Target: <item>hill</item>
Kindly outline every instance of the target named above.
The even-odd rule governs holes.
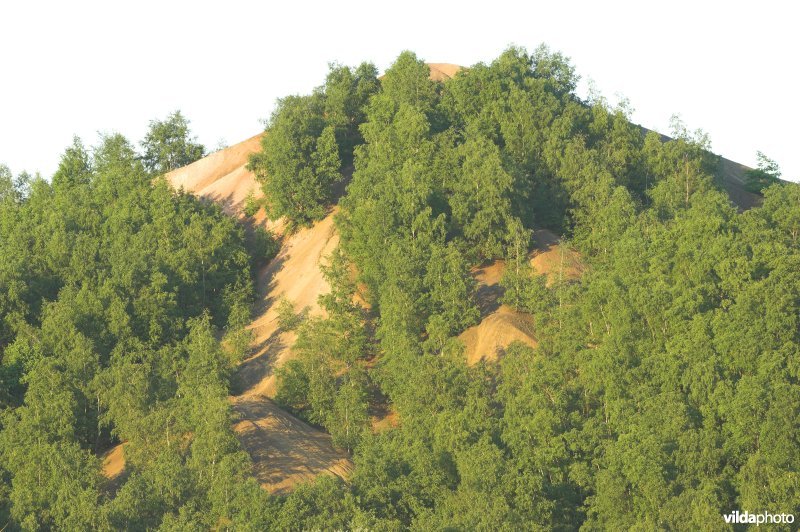
[[[760,199],[738,194],[755,172],[709,154],[706,136],[683,133],[674,141],[642,129],[601,101],[584,101],[574,93],[578,77],[565,57],[542,46],[532,54],[513,46],[492,62],[461,70],[428,64],[406,50],[378,81],[375,65],[331,66],[324,82],[311,93],[278,100],[267,132],[162,177],[163,169],[201,156],[185,123],[151,139],[143,156],[123,136],[108,136],[90,154],[76,138],[50,182],[38,180],[28,190],[0,171],[0,523],[11,529],[473,530],[718,529],[730,508],[777,508],[797,514],[799,455],[795,427],[799,425],[800,295],[800,186],[770,185]],[[757,183],[775,182],[767,171]]]
[[[292,302],[297,312],[306,309],[310,316],[322,314],[317,298],[330,290],[318,267],[337,246],[339,239],[333,220],[335,208],[323,220],[286,237],[276,258],[259,272],[257,282],[257,300],[250,329],[255,333],[249,357],[240,365],[235,381],[238,393],[229,399],[238,417],[235,432],[254,462],[254,474],[264,488],[282,493],[297,483],[323,473],[346,477],[353,467],[347,456],[333,448],[329,435],[312,427],[283,410],[272,401],[276,393],[275,369],[291,359],[296,333],[279,329],[275,304],[284,297]],[[264,197],[261,187],[247,166],[250,155],[261,151],[262,133],[165,175],[173,187],[180,188],[220,204],[226,213],[241,219],[246,198],[250,193],[256,198]],[[505,265],[501,260],[472,271],[478,285],[478,298],[481,314],[480,322],[460,334],[468,364],[474,364],[480,360],[496,360],[512,342],[519,341],[532,347],[538,345],[531,316],[498,303],[502,290],[499,284]],[[584,268],[577,252],[563,246],[556,235],[545,229],[534,233],[534,248],[528,257],[534,271],[548,276],[548,285],[558,280],[579,278]],[[743,189],[745,166],[720,158],[719,176],[732,201],[742,210],[757,205],[761,198]],[[428,64],[431,80],[442,81],[452,78],[463,67],[444,63]],[[281,232],[282,222],[268,220],[262,209],[250,222]],[[662,135],[662,141],[671,140]]]
[[[430,68],[430,78],[435,81],[443,82],[455,76],[463,67],[459,65],[447,63],[428,63],[428,67]]]

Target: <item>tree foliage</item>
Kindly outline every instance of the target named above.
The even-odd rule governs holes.
[[[747,180],[745,186],[749,191],[760,194],[771,185],[779,182],[781,174],[780,168],[776,162],[768,157],[763,153],[759,151],[757,153],[758,164],[756,169],[747,170],[745,173]]]
[[[153,181],[129,142],[109,134],[90,154],[77,140],[68,148],[53,184],[33,179],[22,194],[8,171],[0,169],[0,408],[0,517],[21,528],[461,529],[595,530],[721,529],[724,514],[736,510],[800,513],[800,444],[795,430],[800,423],[800,185],[779,182],[763,189],[764,205],[741,213],[718,188],[709,138],[675,120],[671,141],[630,123],[625,104],[613,108],[594,94],[587,102],[574,95],[578,78],[567,58],[542,46],[532,53],[512,46],[491,63],[474,65],[444,82],[431,81],[427,64],[405,51],[379,81],[371,64],[354,70],[333,64],[324,85],[309,95],[281,99],[264,137],[264,151],[250,162],[263,183],[268,209],[295,224],[313,224],[337,198],[336,183],[349,179],[336,220],[341,246],[323,261],[330,290],[319,299],[323,314],[312,316],[285,300],[279,304],[279,326],[297,333],[293,359],[277,370],[279,403],[332,435],[333,444],[351,453],[355,470],[346,482],[325,475],[282,496],[269,496],[247,477],[248,463],[230,429],[227,382],[237,358],[216,341],[247,324],[251,266],[241,229],[215,209]],[[538,347],[512,343],[498,362],[466,365],[458,336],[486,313],[474,268],[488,263],[505,269],[499,302],[531,317]],[[530,266],[531,233],[539,227],[557,231],[587,265],[580,279],[547,280]],[[98,454],[120,439],[126,441],[127,476],[114,496],[101,489]],[[777,178],[777,169],[765,159],[762,170]]]
[[[262,142],[263,150],[251,156],[250,166],[263,186],[269,213],[274,217],[285,216],[293,225],[307,225],[324,217],[334,197],[334,186],[343,179],[343,167],[350,164],[354,147],[360,140],[358,126],[363,120],[363,107],[377,87],[375,66],[365,63],[354,71],[347,67],[332,64],[325,84],[308,96],[290,96],[280,100],[268,123]]]
[[[154,120],[150,122],[148,130],[141,144],[143,150],[142,159],[145,169],[152,175],[159,175],[187,165],[203,157],[206,153],[205,148],[202,144],[197,143],[196,138],[192,137],[189,128],[189,122],[179,110],[170,114],[163,120]]]
[[[234,513],[237,500],[261,490],[245,476],[249,463],[232,432],[227,394],[229,373],[236,360],[218,344],[217,334],[234,334],[248,324],[251,294],[250,260],[243,229],[214,206],[170,189],[164,180],[152,181],[131,144],[119,134],[104,135],[90,153],[77,139],[66,151],[51,184],[34,179],[27,195],[12,187],[13,196],[0,202],[0,394],[0,471],[4,486],[0,493],[0,512],[5,524],[24,529],[92,529],[156,527],[190,514],[207,528]],[[99,455],[121,441],[125,441],[126,477],[114,498],[101,480]]]

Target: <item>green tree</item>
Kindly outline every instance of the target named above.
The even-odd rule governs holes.
[[[365,120],[365,108],[373,94],[379,90],[376,67],[370,63],[363,63],[354,71],[348,67],[335,64],[330,65],[330,69],[324,85],[325,99],[325,119],[329,127],[333,127],[336,135],[336,139],[343,167],[352,164],[354,148],[363,141],[358,128]]]
[[[463,161],[460,177],[454,180],[453,193],[449,200],[454,220],[460,227],[471,249],[477,249],[482,258],[496,258],[502,256],[507,245],[508,229],[514,222],[510,197],[512,193],[513,179],[503,168],[498,148],[486,138],[468,139],[460,148]]]
[[[152,175],[162,174],[189,164],[205,156],[205,146],[196,142],[196,138],[191,136],[189,121],[177,110],[170,114],[163,120],[150,120],[148,131],[140,144],[143,150],[142,161],[147,171]]]
[[[781,172],[777,163],[758,150],[757,155],[758,164],[756,169],[746,170],[745,175],[747,179],[745,186],[749,191],[756,193],[761,194],[765,188],[780,181]]]
[[[769,225],[779,231],[779,238],[794,246],[800,245],[800,185],[791,183],[784,183],[779,185],[774,185],[764,190],[764,199],[763,208],[757,211],[758,215],[764,217]]]
[[[269,214],[274,217],[286,216],[291,223],[304,226],[323,217],[332,198],[332,185],[340,179],[339,169],[340,163],[334,130],[325,128],[324,111],[324,94],[317,93],[306,97],[294,96],[280,100],[269,122],[267,133],[263,138],[263,149],[261,153],[251,156],[251,166],[264,187]]]
[[[79,142],[68,149],[53,185],[39,179],[32,181],[29,193],[0,203],[0,374],[4,412],[0,416],[0,473],[5,487],[0,492],[0,510],[14,529],[73,529],[169,526],[171,513],[208,528],[226,520],[261,488],[245,481],[249,466],[233,433],[227,399],[228,375],[238,356],[223,349],[217,340],[222,329],[230,334],[248,323],[252,282],[243,229],[215,207],[150,178],[130,143],[119,134],[103,135],[90,158]],[[102,486],[98,455],[123,440],[127,471],[112,502]],[[264,515],[244,509],[241,514],[265,524]]]
[[[3,416],[3,430],[0,436],[0,453],[3,465],[12,476],[10,497],[12,519],[22,527],[28,529],[53,528],[90,528],[102,526],[102,515],[95,512],[99,501],[98,482],[99,463],[97,459],[78,445],[75,431],[77,404],[70,389],[72,385],[60,366],[53,359],[43,359],[26,376],[27,391],[24,406]]]
[[[58,167],[52,178],[53,187],[67,187],[79,184],[84,184],[88,182],[92,172],[89,156],[80,139],[76,135],[73,139],[72,145],[67,148],[62,156]]]
[[[0,164],[0,202],[16,201],[17,197],[17,193],[14,182],[13,175],[8,167],[4,164]]]
[[[431,113],[437,98],[436,84],[430,78],[430,70],[423,60],[418,58],[413,52],[403,51],[398,57],[382,78],[381,83],[383,94],[398,107],[404,104],[409,105],[425,113]]]

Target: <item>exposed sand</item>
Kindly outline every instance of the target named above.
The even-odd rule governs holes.
[[[517,312],[506,305],[500,305],[499,300],[503,293],[500,283],[505,267],[504,261],[497,261],[472,271],[472,275],[478,283],[477,292],[477,299],[482,318],[481,322],[465,330],[459,337],[465,347],[465,356],[468,364],[472,365],[483,359],[490,361],[497,360],[512,342],[520,341],[533,347],[537,346],[534,334],[532,316]]]
[[[428,63],[430,70],[430,79],[436,81],[443,82],[454,77],[463,67],[455,64],[443,63]]]
[[[255,310],[255,317],[250,326],[255,336],[250,357],[240,365],[239,376],[244,390],[243,395],[258,394],[273,398],[277,389],[273,370],[291,358],[291,348],[296,338],[295,333],[279,331],[276,304],[283,296],[293,303],[297,313],[308,307],[310,317],[322,313],[317,300],[320,295],[328,292],[330,288],[319,267],[337,247],[339,240],[333,221],[334,209],[327,217],[310,228],[303,229],[290,236],[283,245],[277,257],[260,272],[257,287],[259,296]]]
[[[321,474],[332,474],[346,479],[352,470],[352,464],[346,454],[334,449],[329,435],[312,427],[281,409],[270,400],[260,396],[241,396],[232,398],[233,408],[242,417],[233,427],[243,447],[253,459],[253,474],[263,487],[272,493],[287,493],[298,483],[311,480]]]
[[[584,266],[578,253],[559,243],[559,238],[549,230],[543,229],[534,232],[534,249],[530,255],[530,264],[536,272],[547,276],[547,285],[549,286],[556,282],[578,279],[584,271]]]
[[[751,169],[750,168],[722,157],[720,157],[718,172],[724,188],[727,192],[731,200],[741,211],[756,207],[761,205],[763,201],[762,197],[747,190],[745,187],[747,180],[746,171]]]
[[[297,312],[308,306],[310,316],[322,313],[316,299],[330,289],[319,268],[338,244],[338,236],[335,231],[332,211],[326,218],[313,226],[286,237],[276,258],[259,272],[257,283],[257,300],[254,310],[255,318],[249,327],[255,332],[250,355],[239,367],[235,380],[241,394],[229,398],[237,418],[234,428],[244,448],[253,459],[253,473],[263,487],[271,492],[285,492],[297,483],[309,480],[320,474],[332,474],[345,478],[353,467],[346,453],[335,449],[329,435],[312,427],[279,408],[271,399],[276,391],[274,370],[290,358],[296,334],[278,330],[276,304],[283,296],[293,302]],[[227,214],[243,219],[244,200],[252,190],[257,199],[264,195],[253,173],[246,169],[250,154],[260,151],[263,133],[165,175],[166,179],[174,186],[221,204]],[[281,234],[283,227],[281,221],[268,221],[262,209],[252,222]],[[113,468],[104,468],[104,474],[118,473],[125,466],[121,451]]]
[[[332,474],[345,478],[353,468],[346,452],[335,449],[328,434],[314,428],[281,409],[271,400],[276,394],[276,377],[273,371],[292,357],[291,349],[296,339],[295,332],[284,332],[279,329],[276,309],[278,301],[284,297],[293,303],[297,312],[307,308],[310,317],[323,313],[318,303],[318,296],[331,290],[319,267],[338,245],[338,235],[335,230],[332,211],[325,219],[288,237],[276,258],[259,273],[257,285],[258,298],[254,311],[255,317],[249,328],[255,333],[250,356],[240,364],[235,378],[242,394],[231,397],[232,406],[239,419],[234,428],[244,448],[253,459],[253,473],[264,488],[275,493],[284,493],[298,483],[307,481],[321,474]]]
[[[261,148],[261,140],[264,133],[260,133],[244,141],[209,155],[191,164],[173,171],[164,176],[175,189],[183,188],[187,191],[219,203],[227,214],[242,217],[245,199],[251,191],[257,199],[263,197],[263,192],[253,173],[246,169],[250,154],[259,152]]]
[[[429,79],[439,82],[443,82],[454,77],[459,71],[465,69],[462,66],[448,63],[426,63],[429,68]],[[378,80],[382,80],[385,74],[378,76]]]
[[[467,363],[471,365],[481,360],[494,361],[504,354],[505,350],[512,342],[519,341],[532,347],[536,347],[537,343],[534,332],[534,321],[532,315],[518,312],[506,305],[499,304],[499,300],[503,293],[503,289],[499,284],[505,268],[504,261],[496,261],[473,271],[473,276],[478,283],[477,298],[482,317],[481,322],[463,332],[458,338],[464,343]],[[578,279],[584,268],[577,253],[561,244],[558,237],[548,230],[539,230],[534,233],[534,248],[529,257],[530,263],[536,272],[547,276],[547,284],[551,285],[560,280]]]
[[[530,315],[518,312],[505,305],[501,305],[498,309],[487,316],[477,325],[471,327],[462,333],[458,338],[465,344],[465,356],[468,364],[472,365],[481,360],[495,361],[503,354],[505,350],[512,342],[519,341],[533,347],[537,345],[533,329],[533,319]]]
[[[102,474],[108,479],[113,479],[119,476],[123,472],[125,465],[124,449],[125,443],[121,443],[107,451],[102,457]]]

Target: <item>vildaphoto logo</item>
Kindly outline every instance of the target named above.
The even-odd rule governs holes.
[[[751,513],[747,511],[741,512],[737,510],[727,514],[722,514],[726,524],[754,524],[759,527],[762,524],[794,524],[795,518],[793,514],[778,513],[774,514],[765,511],[760,513]]]

